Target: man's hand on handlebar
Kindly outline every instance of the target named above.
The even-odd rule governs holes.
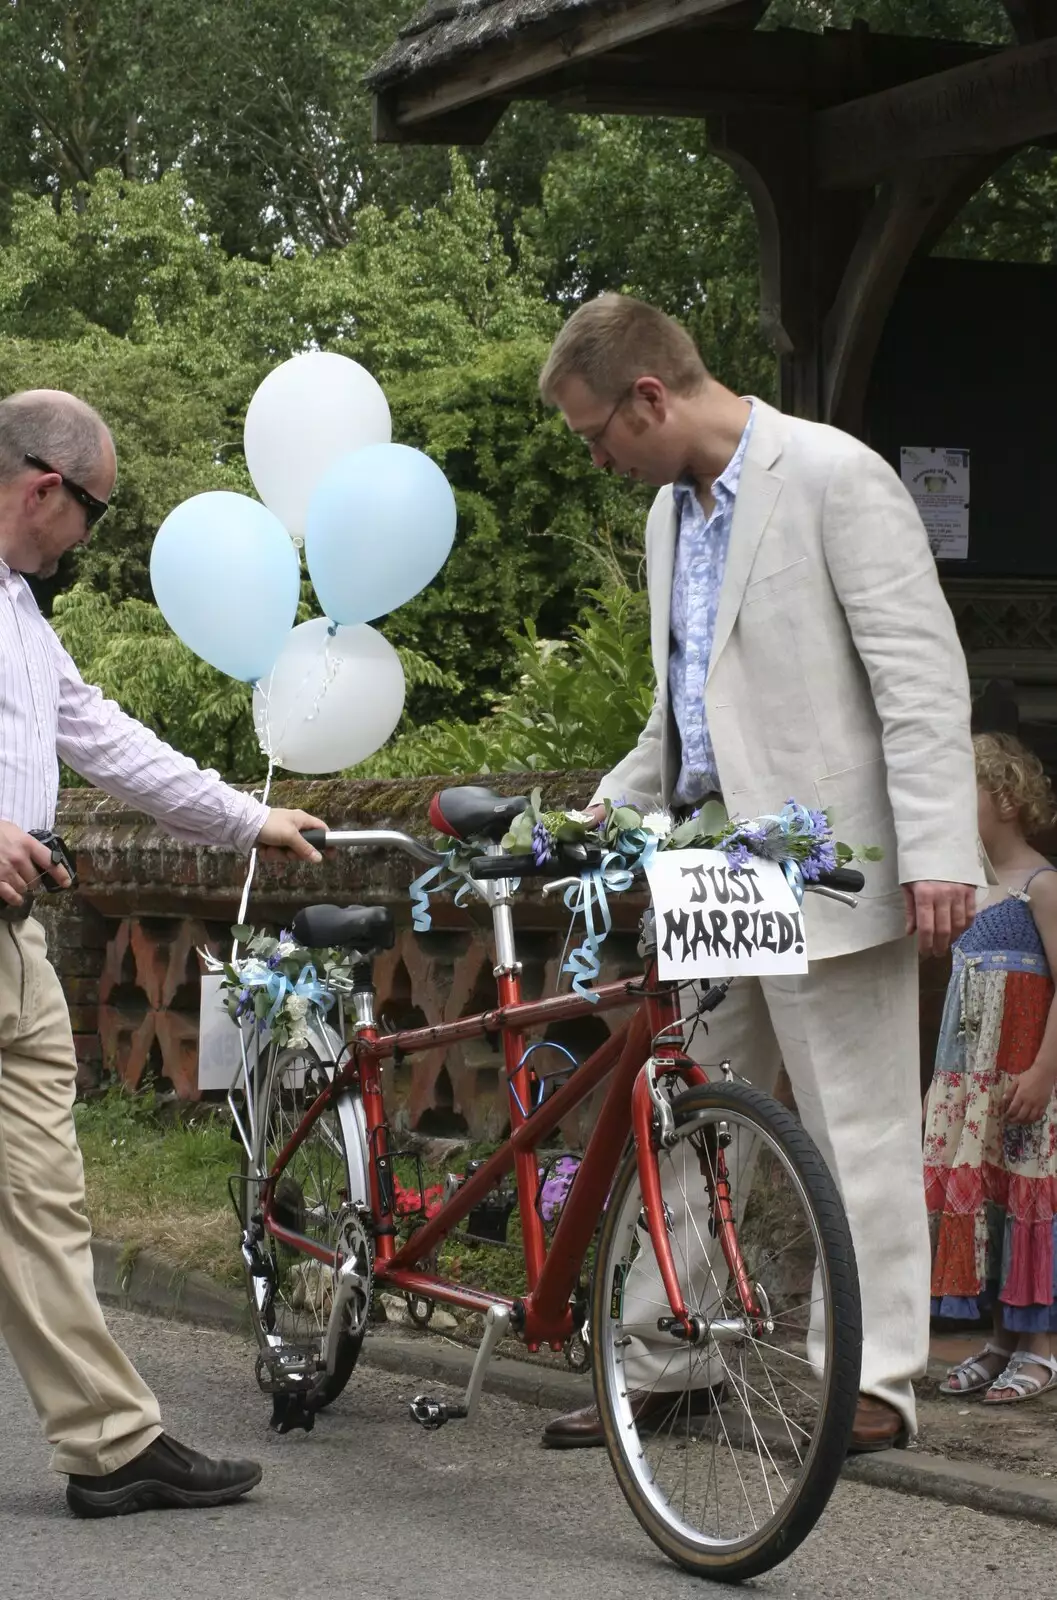
[[[268,859],[279,860],[292,856],[317,864],[322,860],[321,854],[310,841],[303,836],[303,830],[315,829],[326,832],[326,823],[304,811],[274,808],[269,810],[267,818],[257,837],[256,846]]]
[[[21,906],[26,892],[36,886],[43,875],[50,874],[59,888],[69,888],[71,880],[65,869],[53,863],[51,852],[43,843],[12,823],[0,820],[0,899],[12,906]]]

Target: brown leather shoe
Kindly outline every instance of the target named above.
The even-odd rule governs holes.
[[[849,1445],[849,1454],[875,1452],[895,1447],[904,1448],[908,1441],[908,1430],[905,1420],[899,1411],[888,1403],[867,1395],[859,1395],[851,1441]]]
[[[542,1440],[545,1447],[562,1449],[597,1447],[604,1445],[604,1434],[597,1406],[590,1405],[550,1420],[543,1431]],[[637,1424],[642,1428],[658,1427],[674,1417],[677,1401],[682,1416],[686,1415],[686,1394],[637,1391],[631,1397],[633,1414]],[[723,1386],[690,1391],[690,1416],[706,1415],[722,1403]]]

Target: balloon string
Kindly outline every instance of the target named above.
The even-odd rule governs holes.
[[[251,851],[237,918],[237,926],[241,927],[244,923],[247,914],[251,889],[254,878],[258,855],[256,844]],[[262,803],[267,803],[275,769],[275,762],[269,753],[267,773],[260,799]],[[233,964],[237,961],[240,940],[236,937],[233,944],[231,960]]]
[[[262,726],[258,738],[262,752],[269,760],[281,763],[283,742],[292,715],[298,710],[301,698],[316,671],[316,662],[311,662],[307,667],[298,689],[289,698],[288,709],[278,737],[274,733],[271,717],[271,689],[275,668],[269,673],[267,680],[260,680],[256,686],[260,694],[263,708]],[[329,688],[340,672],[341,662],[335,658],[332,649],[332,642],[339,626],[331,621],[325,633],[322,667],[322,678],[310,709],[303,716],[304,722],[311,722],[318,716]]]

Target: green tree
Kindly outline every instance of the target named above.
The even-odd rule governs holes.
[[[625,117],[579,118],[580,144],[555,156],[547,169],[540,206],[523,219],[525,250],[544,281],[548,295],[571,307],[604,290],[615,289],[637,294],[685,321],[717,375],[741,391],[772,397],[776,379],[774,355],[759,327],[757,232],[751,206],[741,183],[728,166],[709,153],[703,122]]]

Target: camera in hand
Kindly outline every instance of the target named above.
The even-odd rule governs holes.
[[[42,843],[50,853],[51,866],[39,874],[19,903],[14,905],[5,901],[0,903],[0,922],[17,923],[24,921],[30,914],[36,893],[42,889],[48,893],[58,892],[67,887],[76,887],[77,880],[72,857],[63,839],[51,830],[28,830],[30,836]],[[61,885],[51,874],[56,868],[64,868],[70,877],[69,885]]]
[[[62,885],[55,880],[49,869],[43,873],[37,886],[50,893],[77,887],[77,878],[73,860],[63,839],[55,832],[48,830],[28,830],[30,836],[42,843],[50,851],[52,866],[65,869],[70,879],[69,885]]]

